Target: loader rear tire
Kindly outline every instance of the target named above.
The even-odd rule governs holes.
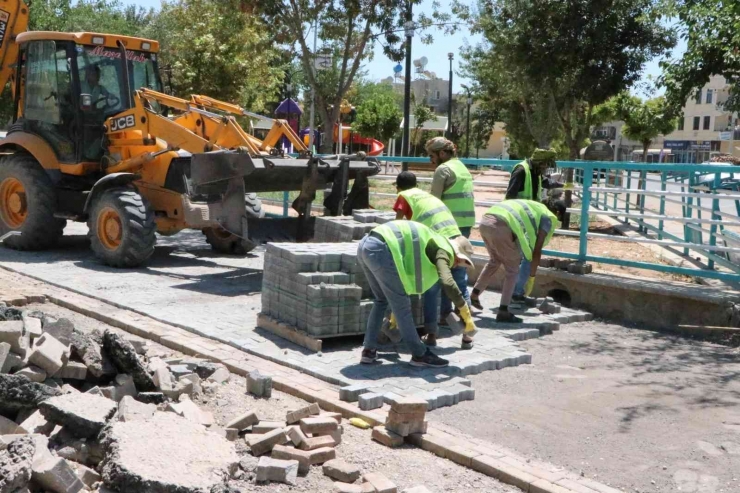
[[[246,248],[242,245],[242,241],[239,237],[228,232],[221,228],[206,228],[202,230],[206,238],[206,241],[214,251],[221,253],[237,255],[243,255],[253,250],[258,244],[252,243]],[[265,214],[261,201],[254,192],[245,194],[246,210],[246,216],[252,218],[263,218]]]
[[[53,246],[62,235],[67,221],[53,217],[57,201],[55,188],[49,176],[35,158],[26,153],[15,153],[0,159],[0,236],[11,231],[20,231],[20,235],[11,236],[4,241],[5,245],[13,249],[22,250],[41,250]]]
[[[134,188],[113,188],[104,192],[94,203],[88,221],[89,232],[88,234],[93,252],[104,263],[112,267],[129,268],[141,265],[153,254],[156,241],[156,225],[153,212],[147,201]]]

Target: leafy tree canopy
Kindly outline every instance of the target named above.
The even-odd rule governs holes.
[[[388,91],[379,86],[388,86],[384,84],[380,84],[364,95],[362,100],[357,106],[357,114],[353,129],[365,137],[370,137],[385,142],[394,136],[398,132],[403,116],[392,88]]]

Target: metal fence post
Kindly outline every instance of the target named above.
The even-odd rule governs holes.
[[[593,170],[592,165],[584,164],[584,170],[582,196],[581,216],[579,246],[579,262],[585,262],[587,253],[587,236],[589,224],[589,214],[591,198],[591,190],[590,190],[593,180]]]
[[[659,212],[661,216],[665,215],[665,194],[660,195],[660,207]],[[666,183],[667,177],[665,171],[661,171],[661,191],[666,192]],[[658,237],[662,240],[663,236],[664,221],[661,219],[659,222],[659,233]]]
[[[289,206],[289,192],[284,190],[283,195],[283,217],[287,217],[288,216]]]
[[[718,190],[721,183],[721,173],[715,173],[713,184],[713,196],[716,197],[712,199],[712,213],[711,217],[713,221],[721,218],[717,213],[719,209],[719,201],[717,198]],[[710,238],[709,240],[710,246],[716,246],[717,241],[716,240],[717,227],[716,223],[712,223],[710,227]],[[708,260],[708,268],[713,271],[714,268],[714,260],[710,257]]]
[[[630,212],[630,202],[631,194],[627,192],[626,196],[625,205],[625,212],[628,213]],[[632,174],[632,170],[628,170],[627,175],[627,189],[631,189]],[[625,217],[624,223],[629,225],[629,218]]]

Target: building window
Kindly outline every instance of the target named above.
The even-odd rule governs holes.
[[[695,100],[696,104],[701,104],[701,97],[702,93],[701,89],[699,89],[696,94]]]
[[[695,131],[700,129],[700,121],[701,121],[700,117],[696,116],[695,118],[694,116],[693,126],[693,130],[695,130]]]
[[[713,91],[712,89],[708,89],[706,92],[706,104],[712,104],[713,100]]]
[[[678,125],[677,129],[681,131],[682,130],[684,130],[684,123],[685,119],[683,115],[681,115],[678,121]]]
[[[710,116],[706,116],[704,117],[703,126],[703,130],[709,130],[710,128],[710,122],[711,118]]]
[[[439,101],[441,94],[439,90],[436,90],[434,94],[434,99]]]

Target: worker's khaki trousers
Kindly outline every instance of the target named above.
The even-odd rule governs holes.
[[[482,219],[479,230],[489,255],[489,261],[484,267],[474,286],[478,291],[484,291],[490,283],[499,267],[503,265],[505,272],[505,278],[502,289],[501,306],[508,306],[511,300],[516,283],[522,255],[512,231],[505,221],[487,213]]]

